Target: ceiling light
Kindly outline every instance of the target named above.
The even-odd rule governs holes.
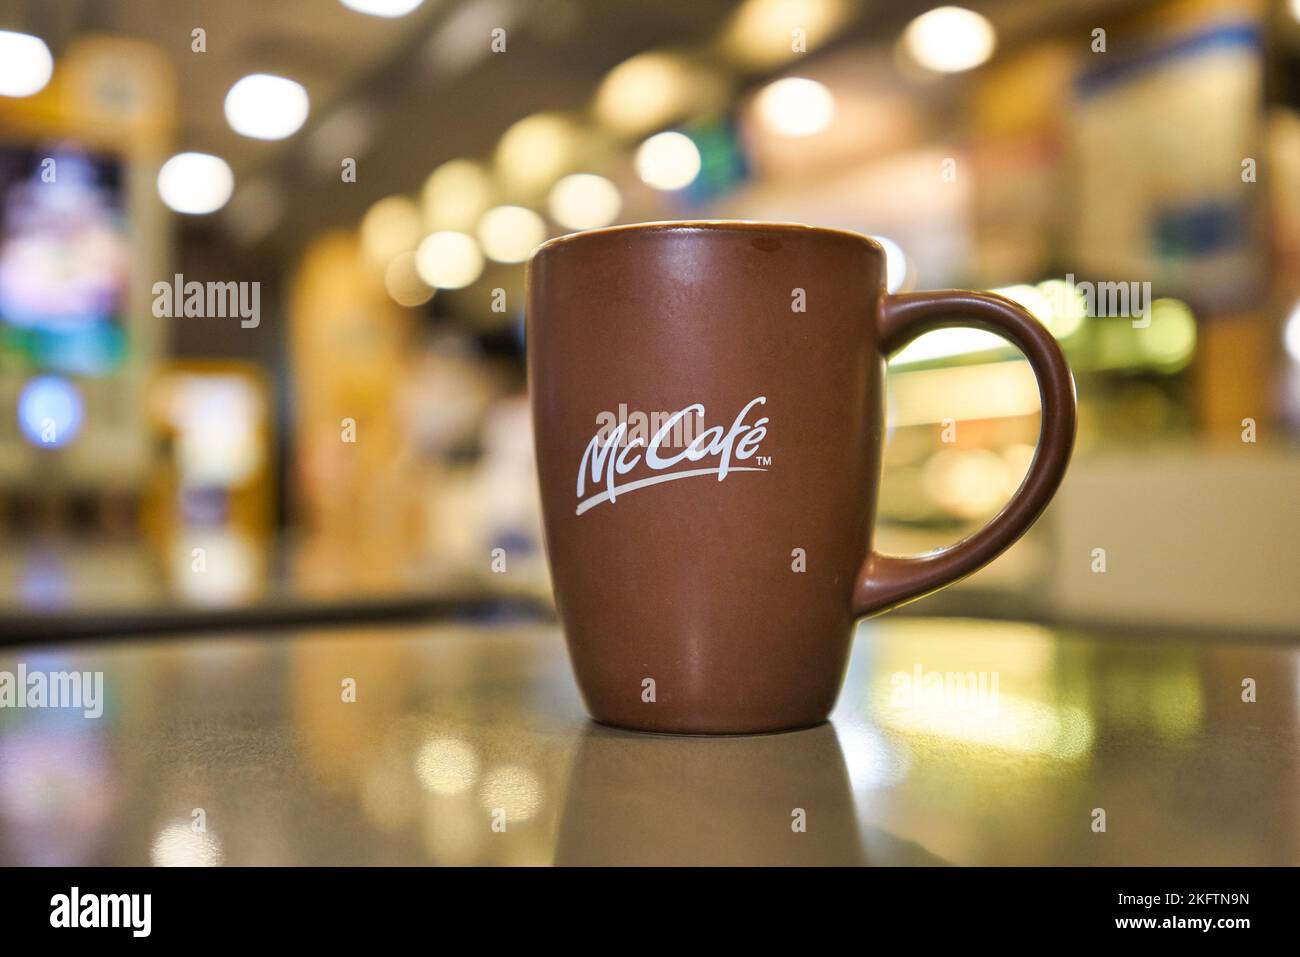
[[[453,230],[465,232],[473,228],[484,212],[491,205],[494,191],[491,176],[483,166],[471,160],[457,159],[442,164],[426,180],[421,193],[421,204],[425,227],[429,230]]]
[[[684,134],[669,130],[651,137],[641,144],[636,154],[636,167],[641,180],[653,188],[666,191],[681,189],[694,181],[701,168],[701,159],[699,151],[694,142]]]
[[[936,72],[949,73],[965,71],[983,64],[992,55],[996,42],[995,31],[990,21],[979,13],[955,6],[944,6],[929,11],[915,18],[907,27],[903,36],[903,44],[911,56],[921,65]]]
[[[361,222],[360,237],[364,253],[371,262],[383,268],[399,254],[413,250],[424,235],[420,213],[414,202],[403,196],[391,196],[380,200],[370,207]]]
[[[357,12],[373,16],[387,18],[398,18],[408,14],[420,6],[423,0],[340,0],[343,6]]]
[[[194,152],[185,152],[172,157],[164,163],[158,174],[157,185],[160,197],[169,208],[180,213],[198,215],[211,213],[223,207],[230,198],[234,184],[233,174],[228,164],[217,156]]]
[[[518,121],[503,134],[497,150],[497,162],[501,175],[512,188],[525,193],[547,187],[570,168],[578,153],[578,134],[571,120],[553,113],[539,113]]]
[[[607,127],[619,134],[634,135],[662,127],[679,118],[689,106],[697,84],[681,58],[661,51],[639,54],[619,64],[603,80],[596,97],[594,107],[596,115]]]
[[[37,93],[46,86],[52,76],[53,59],[47,45],[37,37],[21,33],[0,30],[0,95],[12,97],[24,97]]]
[[[829,127],[835,113],[835,103],[831,92],[822,84],[808,78],[789,77],[775,81],[762,89],[755,100],[759,116],[767,128],[780,135],[799,137],[821,133]]]
[[[425,304],[433,297],[435,290],[420,277],[416,265],[414,253],[406,252],[398,255],[390,263],[385,272],[385,288],[392,299],[402,306],[415,307]]]
[[[430,235],[420,242],[415,254],[415,264],[419,277],[432,287],[447,289],[458,289],[470,285],[480,276],[484,264],[482,255],[474,238],[463,233],[451,231],[440,231]]]
[[[621,207],[621,197],[617,187],[609,180],[599,175],[579,173],[564,177],[556,183],[549,196],[549,210],[553,219],[566,228],[578,230],[602,227],[615,222]]]
[[[287,78],[265,74],[253,74],[240,79],[230,89],[225,100],[225,114],[231,128],[242,135],[262,140],[277,140],[290,136],[302,126],[309,112],[308,94],[301,84]]]
[[[846,23],[853,10],[847,0],[747,0],[736,11],[725,30],[722,43],[724,51],[732,58],[754,68],[770,67],[788,61],[821,45]]]
[[[440,78],[447,79],[462,75],[486,58],[493,56],[494,43],[488,42],[488,38],[500,36],[504,39],[506,31],[510,31],[523,13],[521,0],[476,0],[456,6],[440,19],[436,30],[425,47],[422,56],[429,69]]]
[[[499,206],[488,211],[479,223],[477,233],[479,241],[486,256],[495,261],[506,263],[517,263],[525,261],[536,247],[546,239],[547,232],[545,223],[541,217],[531,210],[520,206]]]

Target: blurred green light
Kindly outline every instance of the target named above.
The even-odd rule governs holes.
[[[1151,306],[1151,325],[1145,329],[1137,329],[1138,347],[1143,356],[1166,372],[1178,371],[1186,366],[1195,354],[1197,335],[1195,319],[1189,307],[1180,300],[1164,298],[1155,300]]]

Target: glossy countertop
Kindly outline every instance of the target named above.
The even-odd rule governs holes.
[[[860,625],[842,698],[830,722],[812,730],[756,737],[681,738],[624,732],[590,723],[571,679],[560,630],[547,624],[432,624],[271,632],[0,648],[0,670],[103,672],[103,714],[95,718],[73,709],[0,707],[0,863],[164,865],[405,864],[936,864],[975,865],[1129,864],[1215,865],[1300,864],[1300,645],[1063,630],[1027,624],[890,617]]]

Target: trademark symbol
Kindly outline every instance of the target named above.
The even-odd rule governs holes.
[[[762,455],[756,457],[757,461],[760,466],[772,466],[772,458],[769,456],[760,456]]]

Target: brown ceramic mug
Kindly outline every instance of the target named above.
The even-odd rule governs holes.
[[[1052,335],[1022,307],[994,294],[958,291],[886,295],[884,249],[865,236],[807,226],[733,222],[689,222],[614,227],[561,237],[541,245],[529,264],[527,314],[528,369],[547,548],[557,604],[580,689],[593,719],[638,730],[704,734],[766,732],[815,725],[828,717],[843,681],[855,618],[890,610],[971,574],[1010,546],[1040,514],[1063,478],[1073,444],[1076,413],[1072,375]],[[1037,452],[1023,483],[1004,509],[979,532],[946,549],[910,559],[876,554],[871,546],[882,454],[885,358],[924,332],[953,325],[995,331],[1024,352],[1038,380],[1043,415]]]

